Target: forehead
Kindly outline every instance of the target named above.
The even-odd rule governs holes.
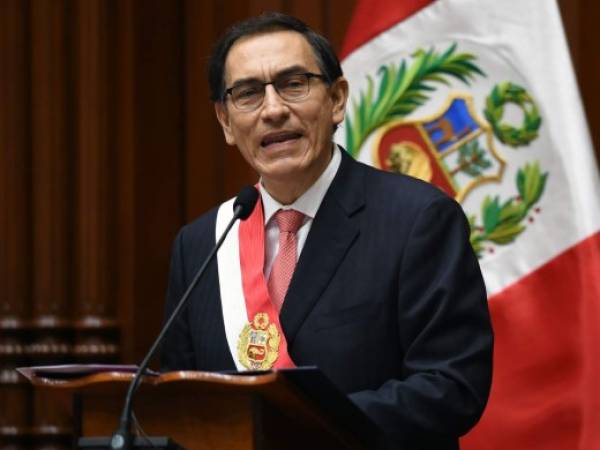
[[[318,71],[318,65],[311,46],[302,34],[288,30],[280,30],[242,37],[232,46],[227,56],[225,66],[225,81],[227,85],[239,79],[248,78],[268,79],[285,69],[294,66],[300,66],[309,71]]]

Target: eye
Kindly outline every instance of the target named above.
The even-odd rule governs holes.
[[[296,89],[301,88],[303,87],[305,83],[304,81],[304,77],[303,77],[299,75],[295,75],[293,76],[287,77],[283,79],[278,83],[281,89]]]
[[[284,99],[291,100],[296,100],[302,98],[308,94],[308,87],[307,78],[303,75],[298,74],[294,75],[287,76],[278,81],[277,86],[278,92],[282,95]]]
[[[260,94],[260,90],[257,86],[253,85],[249,85],[247,86],[239,86],[235,89],[233,93],[234,93],[235,97],[240,99],[249,98],[256,96]]]

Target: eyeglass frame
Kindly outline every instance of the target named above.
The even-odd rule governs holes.
[[[245,112],[250,112],[259,108],[263,104],[266,91],[266,85],[273,85],[274,90],[281,99],[287,102],[295,102],[307,98],[310,93],[310,80],[314,78],[320,79],[327,84],[330,84],[326,76],[326,75],[309,72],[301,72],[285,73],[280,74],[274,79],[270,81],[250,80],[255,81],[262,86],[262,101],[252,108],[248,109],[240,109],[233,100],[232,91],[241,85],[243,85],[243,83],[238,84],[224,90],[223,101],[224,103],[228,95],[231,96],[233,105],[237,110]],[[294,100],[286,100],[280,93],[275,84],[279,79],[299,75],[307,77],[307,94],[304,96]]]

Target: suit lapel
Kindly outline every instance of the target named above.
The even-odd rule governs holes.
[[[342,161],[338,172],[326,194],[314,220],[306,242],[301,254],[280,314],[280,320],[290,347],[299,329],[331,280],[350,247],[360,232],[357,214],[364,205],[364,188],[363,169],[342,150]]]

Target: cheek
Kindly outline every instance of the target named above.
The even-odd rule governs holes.
[[[247,153],[253,151],[251,145],[253,141],[254,134],[253,133],[254,128],[250,126],[243,124],[237,124],[233,133],[236,145],[238,146],[241,151]]]
[[[318,135],[320,140],[328,140],[332,138],[332,131],[333,127],[332,116],[332,111],[329,109],[323,109],[319,117]]]
[[[316,106],[312,113],[312,114],[304,116],[308,119],[306,121],[311,131],[311,140],[315,140],[320,141],[331,135],[331,131],[333,126],[332,119],[333,112],[328,104],[321,104]]]

